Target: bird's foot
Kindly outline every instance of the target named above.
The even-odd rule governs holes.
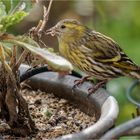
[[[60,71],[62,72],[57,72],[59,73],[59,77],[63,78],[64,76],[70,74],[70,72],[68,71]]]
[[[85,76],[80,79],[74,81],[74,86],[72,87],[72,91],[73,90],[80,85],[84,83],[87,79],[91,77],[92,76]]]
[[[99,82],[93,87],[88,89],[88,93],[87,97],[88,97],[92,94],[94,93],[100,88],[104,85],[106,84],[107,80],[104,80]]]

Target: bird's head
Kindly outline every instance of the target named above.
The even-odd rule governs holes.
[[[46,31],[48,33],[46,34],[51,34],[52,36],[56,36],[59,38],[57,39],[63,41],[67,42],[77,40],[81,38],[83,36],[84,36],[86,28],[86,27],[80,23],[80,22],[74,19],[64,19],[66,20],[62,20],[58,22],[55,26]]]

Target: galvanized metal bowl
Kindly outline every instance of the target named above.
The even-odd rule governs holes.
[[[64,140],[85,139],[89,139],[98,138],[102,136],[107,130],[113,126],[118,115],[119,110],[117,102],[115,98],[109,94],[106,90],[102,88],[98,90],[93,94],[91,96],[87,97],[88,92],[87,89],[93,86],[92,84],[88,82],[84,82],[79,88],[74,89],[72,92],[72,88],[75,80],[80,79],[76,77],[71,75],[67,75],[63,77],[60,77],[58,73],[54,72],[44,72],[34,76],[29,79],[28,83],[34,90],[39,89],[46,92],[53,93],[58,97],[64,98],[70,101],[76,105],[80,110],[87,114],[91,116],[96,115],[97,122],[94,124],[78,133],[70,134],[60,137],[56,138],[56,140]],[[20,73],[22,74],[30,67],[26,65],[25,65],[21,65],[20,69]]]

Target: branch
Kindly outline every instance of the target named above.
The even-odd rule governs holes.
[[[44,15],[43,19],[42,24],[38,32],[39,34],[42,33],[48,21],[51,7],[52,5],[53,0],[50,0],[49,4],[48,9],[44,6]]]
[[[33,38],[33,39],[39,43],[42,43],[40,44],[46,47],[48,47],[44,44],[45,43],[41,41],[41,37],[44,32],[45,28],[49,18],[49,15],[53,0],[50,0],[49,3],[49,5],[47,9],[46,6],[42,6],[44,7],[44,11],[43,20],[40,20],[37,26],[30,29],[29,34],[29,36]]]

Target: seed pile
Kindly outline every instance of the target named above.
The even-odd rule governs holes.
[[[29,110],[32,117],[35,122],[36,125],[39,130],[37,134],[36,135],[32,137],[32,140],[38,139],[42,139],[46,138],[49,139],[53,138],[72,133],[81,131],[83,129],[88,127],[89,126],[94,124],[96,120],[95,121],[95,117],[91,117],[82,112],[78,109],[71,103],[67,100],[58,98],[56,97],[52,94],[48,94],[44,92],[39,91],[34,91],[26,89],[24,89],[23,91],[22,89],[22,94],[28,103],[29,105]],[[14,137],[7,135],[2,136],[5,138],[14,138]],[[5,125],[2,123],[3,124],[5,128],[3,129],[6,129]],[[2,127],[0,123],[0,128]]]

